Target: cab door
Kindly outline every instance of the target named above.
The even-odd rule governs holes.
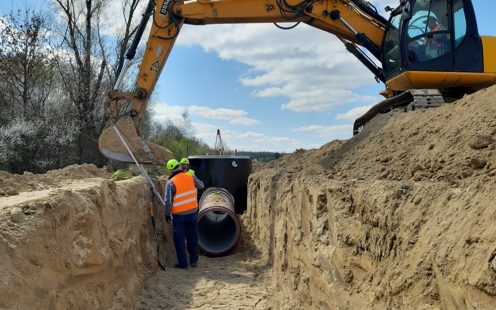
[[[460,72],[483,72],[482,42],[478,33],[477,25],[471,1],[467,0],[413,0],[410,4],[410,11],[408,16],[403,15],[402,48],[404,69],[413,71]]]

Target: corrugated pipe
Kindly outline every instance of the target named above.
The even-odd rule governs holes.
[[[198,239],[200,249],[208,255],[215,256],[223,255],[227,254],[233,250],[237,244],[239,240],[241,232],[241,227],[240,222],[235,212],[234,203],[234,198],[225,188],[209,187],[202,195],[199,202],[198,229]]]

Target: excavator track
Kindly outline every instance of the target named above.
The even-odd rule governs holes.
[[[382,114],[401,109],[405,112],[412,111],[419,109],[423,109],[437,107],[445,103],[442,93],[436,89],[412,89],[390,98],[384,100],[374,106],[361,117],[355,120],[353,128],[353,135],[358,134],[364,126],[378,114]]]

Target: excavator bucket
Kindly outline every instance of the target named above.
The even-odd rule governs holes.
[[[139,163],[144,164],[165,165],[167,161],[173,157],[172,152],[158,145],[143,139],[138,135],[134,125],[134,123],[130,116],[123,116],[114,124],[108,124],[99,137],[99,148],[103,155],[110,159],[123,162],[135,162],[127,149],[126,145],[128,146],[131,152]],[[123,143],[122,139],[124,140],[125,144]]]

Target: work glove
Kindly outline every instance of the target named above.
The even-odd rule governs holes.
[[[172,219],[170,215],[165,215],[165,219],[167,223],[171,223]]]

